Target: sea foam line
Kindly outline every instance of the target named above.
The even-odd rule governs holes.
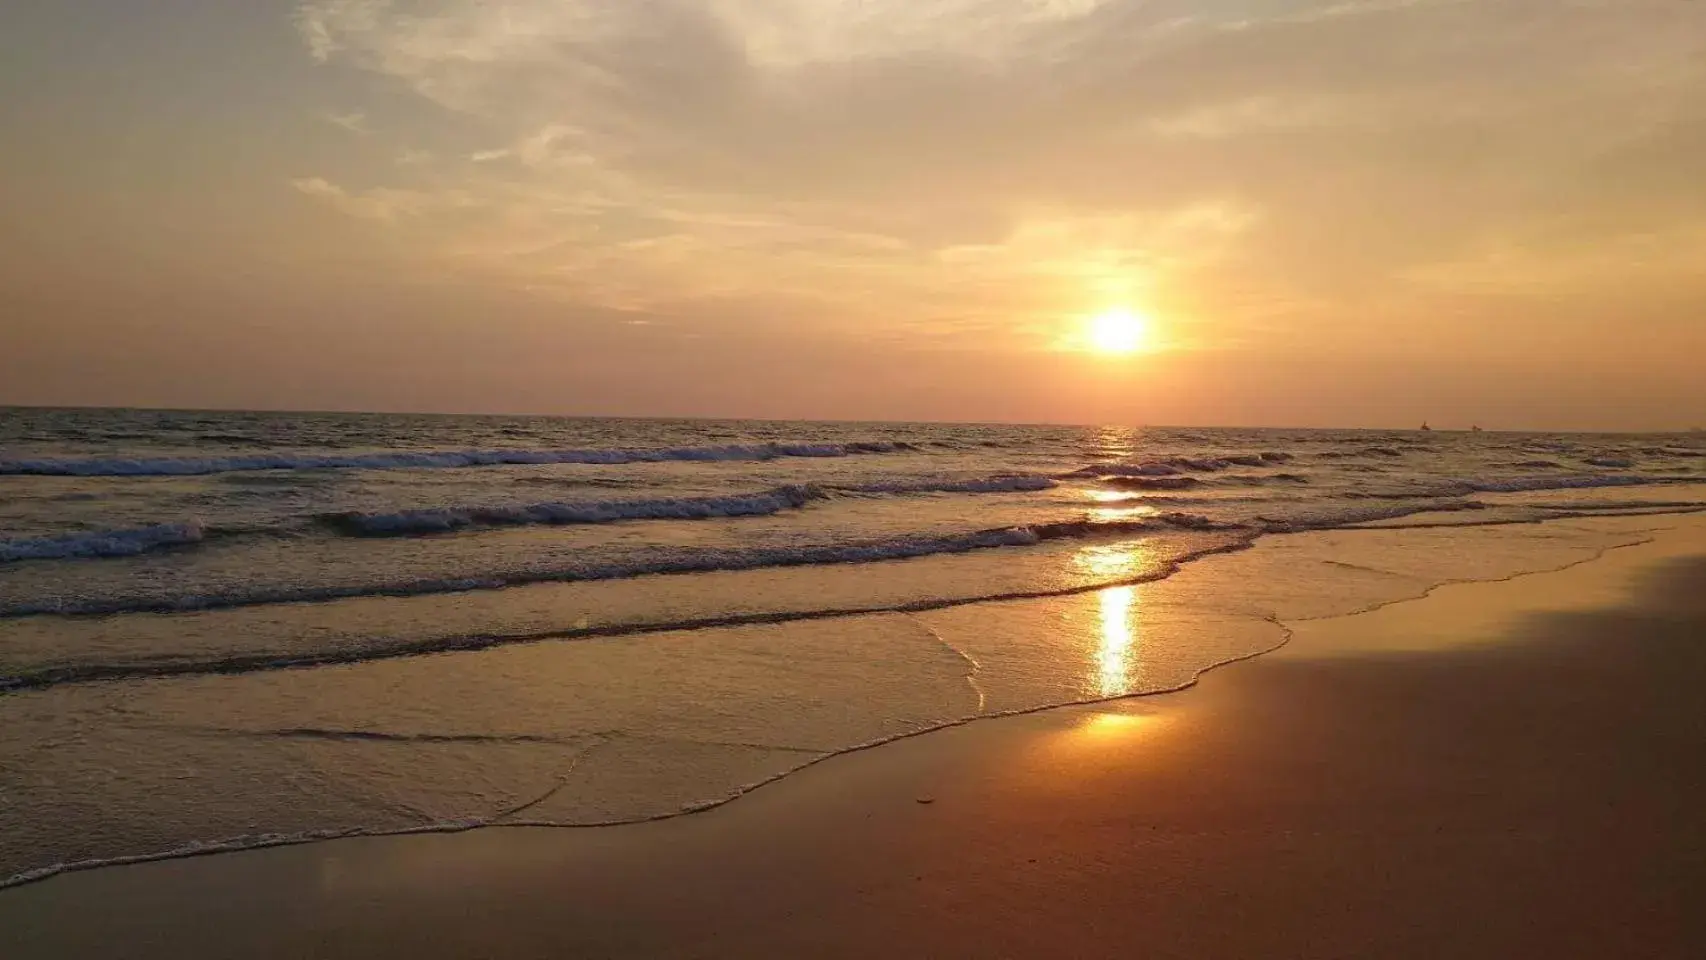
[[[477,450],[421,452],[390,451],[348,455],[270,454],[204,458],[178,457],[156,458],[61,458],[0,460],[0,475],[106,476],[184,476],[253,471],[305,469],[424,469],[514,465],[580,464],[605,465],[674,461],[702,462],[729,461],[758,461],[782,458],[832,458],[866,454],[884,454],[914,450],[913,445],[889,441],[834,443],[772,443],[656,449]]]
[[[132,556],[157,549],[199,543],[207,534],[201,522],[192,520],[184,523],[159,524],[138,528],[94,531],[43,537],[0,539],[0,563],[26,560]]]
[[[1215,530],[1240,529],[1191,514],[1171,513],[1130,520],[1100,521],[1085,520],[993,529],[957,534],[925,535],[815,546],[736,549],[669,548],[652,550],[648,556],[625,562],[525,569],[467,578],[436,578],[379,583],[314,586],[269,586],[219,593],[153,597],[31,600],[0,605],[0,618],[42,615],[98,616],[125,613],[170,613],[282,603],[320,602],[366,596],[401,597],[495,589],[536,583],[598,581],[648,576],[783,567],[869,563],[1005,547],[1028,546],[1051,540],[1116,536],[1168,530]]]
[[[444,532],[479,526],[547,524],[589,524],[648,519],[701,519],[772,515],[785,510],[799,508],[825,495],[808,485],[780,487],[755,494],[625,501],[549,502],[532,504],[422,509],[375,513],[352,512],[330,515],[323,519],[339,529],[362,536],[391,536]]]
[[[931,493],[973,494],[1046,490],[1057,485],[1052,479],[1037,476],[1013,475],[976,479],[911,479],[846,485],[810,484],[786,485],[754,493],[711,496],[629,500],[565,502],[416,509],[385,512],[350,512],[329,515],[321,519],[344,531],[364,536],[393,536],[454,531],[471,527],[542,524],[592,524],[637,520],[686,520],[767,516],[840,495],[909,495]]]
[[[1131,585],[1165,579],[1186,564],[1207,557],[1246,549],[1256,541],[1256,532],[1240,528],[1221,528],[1212,541],[1162,563],[1158,569],[1135,576],[1062,587],[961,597],[933,597],[900,604],[732,614],[654,622],[625,622],[501,634],[472,634],[292,652],[262,652],[209,659],[157,660],[134,662],[59,664],[26,670],[0,678],[0,694],[76,683],[250,673],[281,669],[305,668],[444,653],[475,651],[498,646],[554,640],[577,640],[831,619],[886,613],[914,613],[986,602],[1037,599],[1080,594],[1119,585]],[[1163,525],[1124,521],[1088,525],[1127,532],[1154,530]],[[1063,529],[1046,529],[1029,542],[1067,535]],[[1181,520],[1188,526],[1197,521]]]
[[[1013,535],[1011,541],[997,535],[981,542],[983,546],[1020,545],[1106,534],[1128,534],[1165,529],[1204,531],[1214,537],[1204,545],[1165,562],[1159,569],[1136,576],[1039,590],[945,598],[929,598],[896,605],[746,613],[645,623],[616,623],[505,634],[473,634],[285,653],[265,652],[204,660],[63,664],[43,666],[0,677],[0,694],[85,682],[244,673],[381,660],[439,653],[472,651],[505,645],[549,640],[586,639],[839,618],[882,613],[912,613],[979,603],[1069,596],[1106,588],[1162,580],[1192,561],[1252,547],[1261,537],[1332,529],[1389,530],[1403,527],[1359,527],[1363,523],[1418,514],[1481,509],[1483,504],[1469,501],[1435,505],[1363,510],[1305,521],[1276,521],[1259,518],[1254,528],[1219,524],[1191,514],[1169,514],[1138,521],[1093,522],[1082,521],[982,532]],[[1496,518],[1459,524],[1464,527],[1555,522],[1605,514],[1566,509],[1548,516],[1516,520]],[[1668,504],[1640,515],[1695,513],[1703,507],[1692,502]],[[175,612],[181,608],[166,607],[151,612]]]
[[[698,497],[472,506],[326,514],[319,521],[358,536],[398,536],[449,532],[471,527],[538,524],[593,524],[632,520],[685,520],[765,516],[841,495],[912,495],[934,493],[976,494],[1049,490],[1057,485],[1051,478],[1029,475],[1004,475],[973,479],[923,478],[855,484],[810,484],[786,485],[754,493]],[[208,528],[198,520],[133,528],[90,531],[39,537],[0,539],[0,563],[13,561],[129,557],[155,550],[196,544],[218,535],[282,533],[295,527]]]
[[[1292,461],[1295,455],[1283,452],[1264,452],[1253,454],[1235,454],[1210,457],[1179,457],[1136,463],[1119,463],[1093,464],[1065,474],[1062,478],[1157,477],[1170,477],[1190,472],[1219,472],[1236,466],[1257,467],[1269,467]]]
[[[827,760],[983,720],[1037,714],[1072,706],[1082,706],[1165,694],[1195,687],[1208,672],[1266,656],[1288,645],[1295,636],[1295,623],[1317,618],[1283,621],[1269,617],[1255,617],[1274,624],[1281,631],[1276,644],[1206,663],[1176,685],[1105,697],[1084,697],[1000,711],[983,711],[854,744],[820,751],[783,747],[774,749],[816,754],[796,765],[734,788],[721,795],[687,803],[675,812],[627,818],[568,822],[513,818],[514,809],[489,817],[451,819],[395,828],[352,827],[293,833],[269,833],[216,840],[197,840],[161,851],[56,863],[0,878],[0,890],[30,884],[72,872],[346,838],[465,832],[488,827],[582,829],[664,820],[709,811]],[[1133,584],[1166,579],[1196,560],[1246,549],[1256,542],[1253,536],[1245,541],[1191,553],[1167,562],[1159,571],[1123,582]],[[1092,592],[1121,583],[1108,583],[1053,592],[979,598],[940,604],[944,607]],[[1589,557],[1552,570],[1530,571],[1493,579],[1498,582],[1567,569],[1594,562],[1612,551],[1653,541],[1649,538],[1606,546]],[[1428,586],[1421,594],[1382,603],[1372,609],[1426,597],[1445,585],[1477,582],[1470,580],[1446,581]],[[851,616],[873,611],[853,611],[833,616]],[[1335,616],[1353,616],[1370,611],[1364,610]]]

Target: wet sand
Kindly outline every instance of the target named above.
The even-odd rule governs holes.
[[[1675,531],[1563,572],[1440,588],[1432,596],[1349,617],[1303,623],[1283,652],[1215,671],[1184,693],[970,724],[830,760],[714,811],[655,823],[578,830],[494,829],[455,835],[363,839],[90,871],[0,893],[0,943],[10,957],[1425,957],[1706,957],[1706,609],[1706,524],[1672,521]]]

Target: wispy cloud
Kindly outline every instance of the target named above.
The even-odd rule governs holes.
[[[465,195],[452,191],[423,191],[384,187],[379,187],[353,192],[319,177],[291,179],[290,185],[302,194],[319,199],[351,216],[363,219],[389,222],[408,217],[417,217],[430,212],[441,212],[472,205],[473,201]]]
[[[1356,318],[1466,264],[1571,257],[1608,238],[1665,234],[1693,244],[1706,196],[1680,187],[1706,158],[1706,5],[1668,0],[1487,0],[711,0],[651,3],[585,0],[316,0],[299,7],[296,22],[310,57],[381,75],[492,136],[425,178],[351,195],[318,178],[297,187],[366,219],[408,220],[448,256],[487,264],[493,273],[620,307],[737,297],[816,303],[825,322],[896,323],[948,314],[1008,318],[1016,327],[1103,298],[1137,295],[1233,326],[1265,314],[1252,304],[1303,303]],[[1588,234],[1554,227],[1587,211],[1596,223]]]
[[[368,127],[366,114],[359,111],[347,113],[329,113],[324,116],[326,122],[355,134],[366,136],[371,132]]]
[[[324,62],[343,48],[340,37],[353,32],[376,28],[391,6],[390,0],[314,0],[298,5],[295,17],[296,25],[314,59]]]

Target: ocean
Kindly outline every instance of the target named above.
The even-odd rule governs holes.
[[[1421,594],[1440,583],[1553,568],[1632,541],[1638,522],[1706,509],[1706,436],[1022,426],[0,408],[0,887],[87,866],[354,835],[513,825],[579,826],[647,819],[706,808],[827,756],[979,717],[1180,688],[1213,666],[1272,650],[1295,619],[1338,615]]]

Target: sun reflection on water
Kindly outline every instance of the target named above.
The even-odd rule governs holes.
[[[1117,697],[1129,694],[1132,689],[1131,678],[1137,633],[1134,621],[1137,610],[1137,588],[1128,586],[1106,589],[1099,595],[1100,613],[1100,642],[1097,653],[1099,673],[1098,690],[1102,697]]]
[[[1098,591],[1094,650],[1087,650],[1092,661],[1086,675],[1086,687],[1102,698],[1128,696],[1136,687],[1135,678],[1141,673],[1140,648],[1141,586],[1125,583]],[[1153,547],[1144,540],[1086,545],[1075,553],[1074,564],[1085,576],[1101,582],[1139,579],[1155,571],[1159,563]]]
[[[1073,557],[1073,563],[1081,573],[1100,580],[1138,577],[1153,571],[1155,564],[1154,551],[1149,545],[1141,541],[1129,541],[1120,543],[1088,545],[1078,550]]]
[[[1157,515],[1160,511],[1142,497],[1114,491],[1087,489],[1082,492],[1094,504],[1088,512],[1089,518],[1096,521],[1130,520]]]
[[[1114,460],[1124,460],[1134,455],[1138,447],[1139,431],[1124,427],[1103,427],[1098,430],[1093,439],[1097,451],[1101,456]]]

